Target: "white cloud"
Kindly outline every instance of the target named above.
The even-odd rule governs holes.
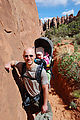
[[[80,0],[71,0],[76,3],[74,4],[76,5],[80,4]]]
[[[35,0],[36,3],[43,6],[49,6],[62,5],[66,5],[68,1],[69,0]]]
[[[44,17],[46,18],[41,18],[41,20],[43,23],[47,21],[49,18],[50,20],[54,17]]]
[[[74,10],[73,9],[62,13],[62,15],[67,15],[74,14]]]

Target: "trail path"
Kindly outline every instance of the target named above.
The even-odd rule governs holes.
[[[67,110],[65,109],[66,105],[65,105],[60,97],[55,93],[54,89],[51,89],[49,92],[49,100],[51,104],[53,113],[53,120],[75,120],[74,115],[73,115],[71,110]]]

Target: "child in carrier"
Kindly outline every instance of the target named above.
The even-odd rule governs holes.
[[[49,68],[50,66],[49,54],[46,52],[45,54],[44,49],[45,48],[39,47],[37,48],[36,49],[36,58],[39,59],[44,59],[46,64],[46,70],[49,82],[49,88],[50,86],[50,80],[51,76],[50,73],[51,75],[50,70]]]

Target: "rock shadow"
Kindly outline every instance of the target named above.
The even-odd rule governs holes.
[[[22,104],[24,102],[25,98],[24,97],[26,93],[26,90],[22,80],[21,79],[21,78],[18,73],[16,69],[14,68],[13,67],[12,74],[14,79],[19,89],[21,96],[22,100]]]

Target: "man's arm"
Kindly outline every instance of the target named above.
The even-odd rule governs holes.
[[[44,84],[46,85],[42,85],[43,93],[43,101],[42,110],[41,108],[42,113],[45,113],[48,109],[47,103],[48,99],[48,84]]]
[[[17,61],[10,61],[9,63],[5,64],[5,69],[9,72],[12,66],[13,67],[16,65]]]

